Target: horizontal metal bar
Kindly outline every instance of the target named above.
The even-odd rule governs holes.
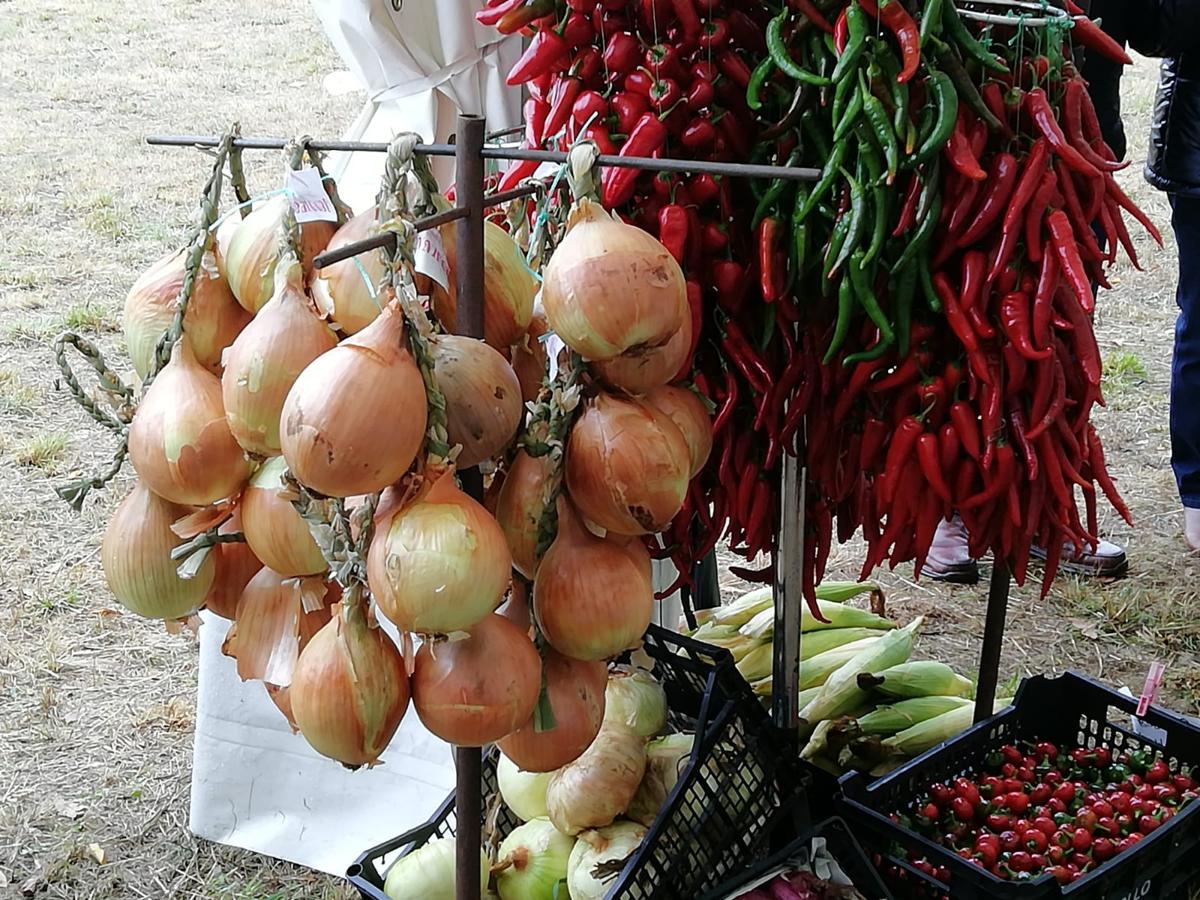
[[[606,155],[599,155],[598,165],[663,172],[699,173],[732,177],[779,179],[799,181],[817,181],[821,171],[814,168],[776,166],[760,164]],[[483,148],[482,154],[485,159],[534,161],[555,164],[565,163],[567,156],[565,152],[503,147],[491,145]],[[146,138],[148,144],[162,146],[216,147],[221,139],[216,136],[184,135],[152,135]],[[308,146],[317,151],[386,152],[389,144],[345,141],[311,141]],[[282,149],[286,142],[279,138],[238,138],[233,146],[245,149]],[[454,156],[454,144],[423,144],[416,145],[415,152],[435,156]]]
[[[371,250],[391,245],[395,239],[395,232],[382,232],[360,241],[344,245],[317,255],[313,261],[314,268],[321,269]],[[419,232],[435,228],[466,217],[469,213],[465,207],[455,207],[443,212],[417,220],[414,224],[415,231]],[[484,201],[485,207],[493,207],[521,197],[532,195],[541,189],[536,185],[524,185],[507,191],[485,196]]]

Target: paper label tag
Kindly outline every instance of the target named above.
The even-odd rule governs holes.
[[[560,352],[566,347],[565,343],[555,332],[548,332],[540,338],[543,344],[548,357],[549,369],[549,378],[552,383],[557,376],[558,370],[558,360]]]
[[[1155,700],[1160,689],[1165,671],[1165,664],[1157,661],[1151,664],[1139,701],[1136,714],[1139,718],[1145,715],[1149,707]]]
[[[417,273],[425,275],[437,283],[445,290],[449,290],[449,266],[440,232],[436,229],[428,229],[417,234],[414,241],[414,268]]]
[[[286,187],[297,222],[302,223],[317,221],[337,222],[337,212],[323,186],[320,174],[314,167],[305,167],[298,170],[289,170],[287,178]]]

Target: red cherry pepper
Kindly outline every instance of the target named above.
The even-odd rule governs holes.
[[[641,53],[639,42],[632,34],[621,32],[610,37],[603,53],[603,62],[607,69],[612,73],[623,76],[633,72],[640,61]]]
[[[617,132],[627,135],[631,134],[641,117],[649,111],[649,100],[643,95],[626,91],[615,94],[610,103],[611,108],[616,118]]]
[[[740,309],[744,300],[745,286],[745,269],[738,263],[732,260],[718,260],[713,263],[711,275],[712,281],[717,290],[719,305],[731,313],[736,314]]]
[[[549,104],[530,96],[523,104],[523,113],[525,121],[525,145],[529,148],[536,148],[541,147],[541,141],[544,128],[549,112]]]
[[[652,106],[661,113],[668,110],[684,98],[682,92],[677,81],[671,78],[660,78],[652,82],[649,91],[649,97]]]
[[[590,17],[579,12],[570,12],[563,25],[561,34],[566,43],[572,48],[578,48],[591,45],[595,37],[595,31]]]
[[[702,207],[718,197],[721,189],[713,175],[706,173],[702,173],[694,176],[687,182],[693,202]]]
[[[693,81],[685,94],[685,102],[689,109],[696,111],[709,107],[715,99],[715,90],[711,81]]]
[[[524,53],[510,71],[505,82],[511,86],[524,84],[546,73],[565,68],[570,49],[561,36],[551,29],[539,30]]]
[[[717,56],[716,61],[721,73],[727,77],[737,88],[744,92],[750,81],[751,71],[746,62],[731,49],[723,49]]]
[[[618,155],[618,150],[610,135],[609,129],[601,123],[594,123],[580,132],[580,138],[593,141],[597,146],[602,155]]]
[[[666,128],[656,115],[648,112],[641,117],[620,150],[619,155],[626,157],[648,157],[662,149],[668,136]],[[618,207],[629,201],[633,196],[639,169],[610,167],[605,169],[602,178],[602,194],[603,204],[608,208]]]
[[[662,207],[658,214],[658,222],[659,228],[658,239],[668,250],[678,263],[683,263],[686,255],[689,227],[689,221],[686,209],[680,205],[672,203]]]
[[[649,99],[651,92],[655,85],[656,81],[652,74],[643,69],[639,69],[626,75],[622,83],[623,89],[627,92],[643,96]]]
[[[678,49],[672,45],[660,43],[650,47],[645,51],[644,62],[645,66],[653,72],[656,77],[669,77],[679,80],[687,75]]]
[[[593,119],[599,122],[603,122],[609,114],[609,102],[603,95],[594,90],[587,90],[580,93],[576,99],[571,109],[571,115],[575,122],[581,126]]]
[[[725,249],[728,245],[728,236],[719,224],[712,222],[706,222],[701,229],[701,247],[705,253],[716,253]]]
[[[706,51],[712,51],[722,47],[729,42],[730,32],[727,22],[721,18],[713,18],[704,22],[699,39],[700,46]]]
[[[686,44],[694,44],[700,39],[702,28],[700,17],[697,11],[694,0],[670,0],[682,33],[683,39]]]
[[[577,51],[571,70],[588,88],[600,88],[604,82],[604,65],[600,51],[594,47],[586,47]]]

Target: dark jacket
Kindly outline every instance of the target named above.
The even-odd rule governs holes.
[[[1086,53],[1082,65],[1082,73],[1088,84],[1088,89],[1096,109],[1103,137],[1120,160],[1125,157],[1127,145],[1121,114],[1120,81],[1124,68],[1121,64],[1094,53]],[[1129,12],[1132,0],[1093,0],[1087,7],[1089,16],[1100,20],[1102,29],[1124,47],[1129,37]]]
[[[1128,10],[1128,39],[1131,46],[1141,54],[1163,58],[1154,110],[1145,175],[1152,185],[1167,192],[1200,198],[1200,0],[1125,0]]]

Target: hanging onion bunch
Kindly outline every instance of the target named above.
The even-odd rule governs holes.
[[[650,559],[641,542],[612,535],[601,539],[587,530],[565,497],[558,500],[558,534],[538,567],[534,585],[534,614],[547,641],[559,652],[579,660],[604,660],[636,645],[648,626],[654,609]]]
[[[208,552],[214,564],[214,578],[204,601],[204,608],[219,616],[231,620],[235,619],[238,603],[245,586],[263,565],[244,540],[216,543]],[[240,509],[218,528],[219,534],[227,535],[242,533]]]
[[[428,639],[417,652],[411,681],[413,705],[426,728],[447,742],[460,746],[482,746],[496,741],[514,731],[529,719],[537,703],[541,684],[541,659],[531,640],[523,630],[502,615],[490,614],[473,626],[463,640]]]
[[[605,721],[594,741],[577,759],[558,770],[551,779],[547,789],[547,802],[549,818],[556,828],[565,834],[575,835],[584,830],[610,824],[625,811],[637,791],[646,767],[645,740],[622,724]]]
[[[377,492],[394,482],[409,469],[424,438],[427,412],[424,382],[405,340],[405,320],[398,304],[393,302],[367,328],[320,356],[303,370],[287,395],[281,416],[281,446],[289,468],[303,484],[322,495],[338,497]]]
[[[463,447],[455,463],[462,470],[498,455],[511,443],[520,425],[523,409],[520,384],[512,368],[499,352],[479,339],[441,333],[430,340],[437,384],[445,398],[448,442]]]
[[[336,616],[318,631],[300,653],[292,676],[290,699],[296,726],[314,749],[350,768],[374,764],[391,740],[409,704],[409,684],[402,656],[388,635],[369,619],[360,585],[349,588]]]
[[[186,251],[179,251],[157,261],[137,279],[126,298],[122,321],[122,329],[130,357],[139,378],[145,379],[153,366],[157,342],[173,322],[184,278]],[[222,353],[233,341],[250,320],[250,316],[238,303],[218,269],[212,249],[202,255],[183,322],[184,329],[200,364],[215,374],[220,374]]]
[[[282,224],[290,208],[290,199],[284,195],[277,195],[256,206],[248,216],[236,224],[227,248],[220,258],[225,278],[238,302],[250,313],[256,313],[268,302],[274,291],[274,271],[280,255],[279,236]],[[313,221],[300,224],[299,256],[306,280],[312,273],[312,260],[327,246],[337,227],[335,223],[324,221]]]
[[[565,343],[589,361],[611,360],[625,352],[662,347],[689,325],[690,317],[683,272],[668,250],[647,232],[616,220],[597,203],[583,197],[570,211],[567,233],[546,266],[543,279],[542,298],[549,324]]]
[[[347,334],[356,334],[372,322],[381,312],[381,301],[378,295],[386,272],[386,263],[381,251],[372,251],[327,266],[315,272],[311,284],[312,295],[318,306],[340,330]],[[375,206],[350,219],[333,234],[327,249],[332,250],[361,241],[379,232]]]
[[[402,630],[428,634],[445,634],[469,630],[495,610],[500,603],[511,575],[511,558],[500,526],[484,507],[457,488],[452,470],[447,470],[410,502],[405,503],[394,489],[384,494],[377,514],[375,531],[368,557],[369,586],[381,611]]]
[[[644,399],[650,405],[667,416],[676,426],[684,438],[689,454],[689,479],[694,478],[703,468],[712,450],[713,441],[711,417],[705,402],[693,391],[682,387],[666,385],[649,392]]]
[[[530,325],[537,284],[520,248],[509,234],[493,222],[486,221],[484,225],[484,340],[498,350],[505,350],[519,341]],[[432,310],[447,331],[455,332],[457,308],[454,274],[456,263],[456,231],[453,224],[441,230],[451,275],[449,288],[441,297],[435,292],[432,299]]]
[[[198,363],[186,334],[174,345],[170,361],[156,377],[140,403],[129,432],[129,456],[139,476],[154,493],[174,503],[202,506],[236,495],[250,474],[250,464],[231,433],[223,408],[220,380]]]
[[[185,617],[201,606],[214,580],[214,559],[208,557],[190,579],[181,579],[177,572],[178,562],[171,559],[170,552],[184,541],[172,531],[171,525],[189,512],[157,495],[139,480],[110,519],[102,540],[101,561],[106,580],[111,591],[124,606],[142,616],[169,620]]]

